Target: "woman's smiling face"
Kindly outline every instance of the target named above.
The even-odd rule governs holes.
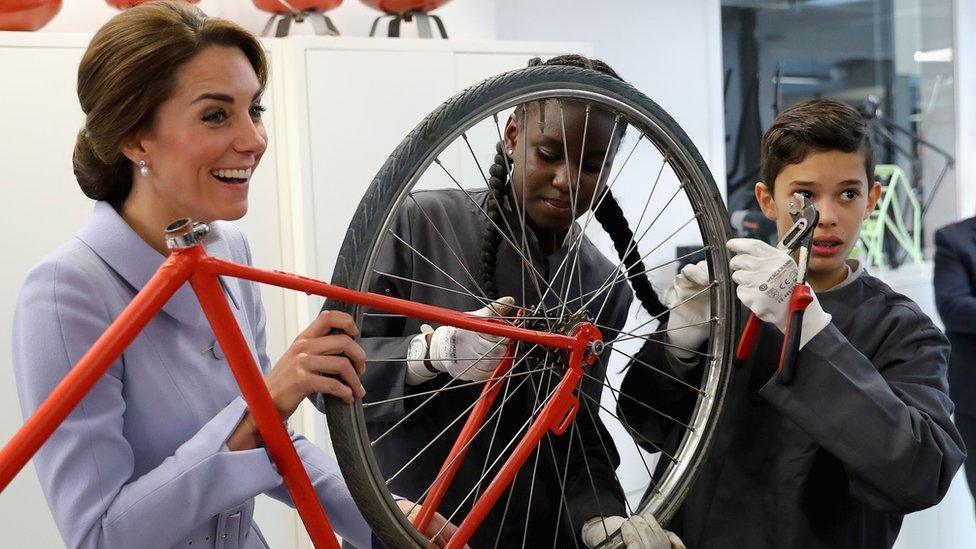
[[[186,217],[204,221],[238,219],[247,212],[249,180],[267,147],[267,134],[262,121],[263,108],[260,104],[261,85],[248,59],[239,48],[211,46],[198,54],[179,69],[173,95],[157,109],[151,126],[137,137],[137,156],[147,161],[149,176],[142,176],[136,171],[133,194],[148,194],[153,205],[173,218]]]

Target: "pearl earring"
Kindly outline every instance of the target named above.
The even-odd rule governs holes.
[[[149,174],[149,169],[147,164],[145,160],[144,159],[139,161],[139,169],[140,173],[143,177],[147,177]]]
[[[509,156],[513,155],[514,151],[513,149],[508,149],[507,153],[508,153]]]

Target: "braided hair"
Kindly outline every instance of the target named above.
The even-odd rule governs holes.
[[[598,197],[594,216],[611,239],[627,273],[627,277],[636,296],[646,311],[662,319],[666,309],[654,291],[637,247],[631,243],[634,236],[618,203],[609,190],[605,189],[602,196]],[[499,207],[508,199],[512,191],[509,179],[512,160],[506,153],[503,142],[498,142],[494,162],[489,168],[487,213],[490,220],[482,243],[481,270],[484,290],[490,299],[498,299],[496,277],[498,247],[501,240],[501,233],[492,227],[500,227],[502,214]],[[528,63],[529,67],[544,65],[570,66],[595,70],[619,80],[624,81],[611,67],[602,61],[574,54],[555,56],[544,62],[539,58],[533,58]]]
[[[489,168],[488,190],[489,196],[487,207],[489,226],[485,233],[482,244],[481,269],[483,281],[483,290],[490,299],[499,299],[495,275],[497,264],[497,254],[502,235],[500,231],[491,229],[495,227],[501,227],[502,219],[501,205],[507,198],[511,189],[508,179],[509,167],[511,161],[504,151],[504,145],[500,140],[496,145],[496,153],[493,164]]]

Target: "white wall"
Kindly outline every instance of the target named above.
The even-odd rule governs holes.
[[[443,19],[449,35],[453,39],[478,40],[495,38],[494,2],[481,0],[456,0],[433,12]],[[62,11],[40,32],[94,32],[106,21],[118,12],[101,0],[64,0]],[[233,20],[255,33],[260,33],[269,17],[267,13],[256,8],[251,0],[202,0],[196,5],[209,15],[223,17]],[[327,13],[343,36],[368,36],[371,23],[381,12],[372,9],[358,0],[346,0],[337,8]],[[307,24],[293,25],[291,34],[312,34],[311,27]],[[415,25],[404,23],[401,29],[403,36],[416,36]],[[378,32],[385,32],[385,25],[381,23]]]

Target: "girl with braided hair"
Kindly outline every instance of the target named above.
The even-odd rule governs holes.
[[[403,201],[392,221],[373,268],[371,290],[401,298],[472,312],[477,315],[513,318],[517,310],[529,326],[578,309],[600,326],[608,342],[622,329],[635,294],[645,310],[656,315],[664,310],[653,291],[620,206],[606,187],[625,123],[607,112],[581,103],[550,99],[517,106],[505,125],[487,176],[487,188],[415,190]],[[415,319],[367,311],[363,318],[361,343],[373,362],[362,377],[366,393],[364,411],[374,454],[392,492],[422,500],[444,462],[470,408],[508,348],[508,340],[444,325],[433,330]],[[615,470],[621,461],[595,403],[600,402],[609,353],[602,354],[580,386],[580,411],[564,436],[546,436],[470,540],[471,547],[594,547],[620,529],[628,548],[663,549],[682,544],[649,516],[630,516]],[[509,378],[498,414],[485,420],[486,428],[472,441],[439,510],[467,513],[484,478],[492,479],[507,453],[506,442],[521,439],[524,422],[558,381],[558,375],[542,372],[552,357],[540,350],[527,349],[524,380]],[[612,239],[619,257],[611,261],[585,235],[578,219],[589,210]],[[617,79],[621,78],[604,62],[565,54],[544,63],[593,69]],[[617,284],[605,284],[617,274]]]

